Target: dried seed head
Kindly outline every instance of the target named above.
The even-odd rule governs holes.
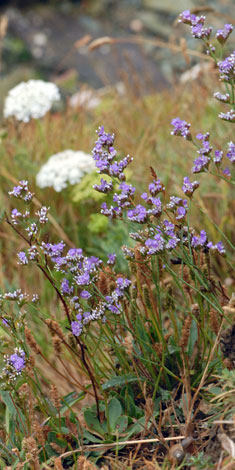
[[[136,282],[132,282],[130,291],[131,299],[134,300],[137,298],[137,284]]]
[[[154,348],[159,358],[160,359],[161,359],[163,350],[163,345],[160,343],[155,343],[154,346]]]
[[[196,303],[194,304],[192,304],[191,307],[192,314],[194,315],[196,319],[200,317],[200,309],[198,304]]]
[[[43,448],[45,444],[45,440],[43,430],[38,421],[36,420],[34,420],[32,424],[32,427],[34,431],[36,438],[39,444],[40,444]]]
[[[24,332],[25,330],[25,335],[26,341],[28,344],[36,354],[40,354],[41,352],[41,350],[28,327],[26,325]]]
[[[58,323],[54,320],[52,322],[52,327],[55,332],[58,336],[58,337],[62,339],[62,341],[65,341],[65,337],[63,332],[61,328]]]
[[[142,288],[143,289],[143,293],[144,301],[147,307],[147,308],[151,309],[152,308],[150,296],[149,287],[148,288],[147,284],[144,284]]]
[[[192,318],[189,314],[185,319],[181,333],[180,347],[184,350],[186,347],[187,346],[190,333],[190,330],[192,322]]]
[[[142,284],[146,283],[146,275],[148,275],[149,270],[144,260],[143,256],[139,250],[142,246],[141,244],[137,243],[134,249],[135,260],[136,262],[137,276],[139,280],[141,283]]]
[[[192,281],[190,273],[190,269],[185,265],[183,268],[183,278],[185,282],[184,284],[183,282],[183,288],[184,292],[190,296],[191,294],[191,289],[190,284],[191,286]]]
[[[61,407],[60,400],[60,399],[57,388],[54,384],[51,384],[50,394],[51,400],[53,404],[57,410],[60,410],[60,405]]]
[[[74,336],[70,331],[67,335],[67,341],[69,345],[72,349],[75,349],[77,346],[76,340]]]
[[[54,349],[57,356],[61,356],[60,355],[62,351],[61,344],[61,340],[58,336],[54,336],[52,339]]]
[[[124,342],[124,347],[126,351],[129,354],[127,355],[132,355],[133,351],[133,337],[131,333],[129,332],[128,332],[124,339],[123,344]]]
[[[108,294],[109,292],[107,280],[107,274],[106,276],[105,272],[101,271],[100,273],[99,271],[99,275],[97,283],[97,287],[103,296],[109,295]]]
[[[213,332],[217,335],[219,331],[218,313],[215,309],[211,309],[209,313],[210,325]]]

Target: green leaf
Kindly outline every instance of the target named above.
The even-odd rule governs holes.
[[[112,432],[115,431],[117,423],[118,418],[121,416],[122,412],[122,408],[121,404],[118,399],[114,397],[115,398],[112,398],[108,405],[108,414],[107,419],[109,420],[109,424]]]
[[[120,416],[117,421],[116,424],[116,429],[118,432],[118,434],[122,434],[126,429],[128,425],[128,417],[126,416]]]
[[[89,409],[86,409],[84,412],[84,418],[88,427],[95,433],[96,433],[100,436],[103,436],[105,432],[100,423],[96,415],[97,414],[93,412]]]
[[[63,397],[61,401],[63,402],[63,404],[60,410],[60,415],[64,413],[67,409],[72,407],[73,406],[78,402],[82,400],[85,396],[86,395],[85,392],[80,392],[79,394],[76,392],[72,392],[67,395]]]
[[[118,387],[122,386],[129,383],[137,382],[141,380],[143,381],[145,379],[138,378],[134,375],[131,372],[130,374],[126,374],[121,376],[115,376],[113,377],[108,381],[102,385],[102,389],[105,390],[107,390],[111,388]]]
[[[83,430],[83,437],[89,441],[90,442],[96,443],[100,443],[100,444],[104,442],[100,439],[96,437],[88,431],[87,430]]]
[[[190,355],[191,356],[193,352],[193,349],[198,337],[198,333],[196,321],[194,320],[193,319],[190,330],[190,335],[188,345],[188,355]]]

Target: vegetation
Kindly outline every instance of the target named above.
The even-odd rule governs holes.
[[[1,259],[0,296],[1,336],[0,468],[15,470],[71,468],[75,470],[110,469],[187,469],[232,468],[235,451],[233,439],[235,378],[234,374],[235,300],[233,292],[234,169],[235,145],[232,141],[232,129],[235,121],[234,98],[234,55],[226,51],[226,42],[233,29],[228,24],[210,40],[211,30],[205,26],[205,18],[182,12],[180,21],[191,25],[193,36],[202,40],[215,64],[213,77],[204,76],[199,83],[152,96],[136,97],[130,88],[122,99],[111,91],[94,111],[69,109],[24,123],[11,118],[3,122],[1,132]],[[91,171],[77,183],[57,192],[52,188],[37,189],[35,176],[50,156],[69,148],[91,153],[96,129],[98,136],[93,151],[93,157],[100,176]],[[217,101],[211,97],[212,89],[218,86],[218,77],[226,94],[216,93]],[[197,181],[192,179],[191,173],[197,174]],[[183,114],[184,120],[175,117]]]

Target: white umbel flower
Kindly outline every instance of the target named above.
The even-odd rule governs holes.
[[[48,161],[43,165],[36,177],[36,182],[38,186],[42,188],[49,187],[53,187],[58,192],[65,188],[70,184],[72,185],[80,182],[84,175],[95,170],[95,164],[92,156],[81,151],[66,150],[50,157]]]
[[[37,119],[42,117],[51,109],[53,102],[60,100],[60,93],[58,87],[53,83],[47,82],[40,80],[30,80],[27,82],[22,82],[9,91],[8,95],[5,101],[3,114],[5,118],[12,116],[14,116],[18,121],[29,122],[31,118]]]

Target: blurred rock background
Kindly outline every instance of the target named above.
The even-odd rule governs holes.
[[[1,22],[0,26],[1,46],[1,96],[5,95],[7,90],[22,80],[32,78],[55,80],[63,90],[65,96],[74,94],[82,84],[97,89],[112,85],[118,86],[121,92],[123,84],[128,81],[138,93],[155,91],[169,86],[177,81],[179,76],[198,61],[197,57],[190,56],[188,62],[183,55],[173,51],[171,47],[167,48],[159,47],[154,41],[166,41],[172,46],[179,45],[183,29],[176,22],[177,15],[184,9],[202,8],[208,17],[208,21],[216,27],[221,27],[221,14],[224,22],[230,22],[234,11],[235,0],[80,0],[69,1],[65,0],[19,0],[9,1],[0,0]],[[149,42],[138,44],[125,42],[113,45],[105,44],[90,52],[88,46],[80,41],[85,35],[92,39],[107,36],[118,38],[129,38],[144,37]],[[185,28],[184,33],[189,49],[201,48],[201,42],[191,38],[189,29]],[[138,75],[138,85],[135,79]]]

